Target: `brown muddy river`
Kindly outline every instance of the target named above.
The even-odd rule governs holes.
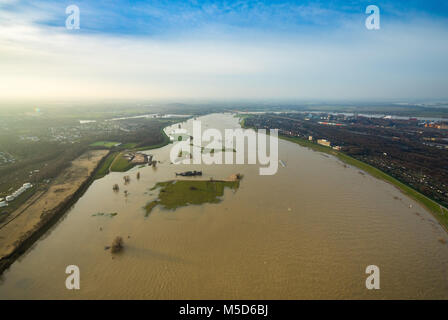
[[[172,145],[148,152],[161,162],[157,168],[135,168],[126,173],[112,173],[92,184],[88,190],[52,229],[5,272],[0,281],[0,299],[72,299],[268,299],[425,298],[448,298],[448,245],[440,240],[448,238],[446,233],[426,210],[392,186],[360,172],[357,168],[344,166],[338,159],[280,140],[279,145],[279,159],[283,160],[287,167],[279,166],[277,174],[270,176],[258,175],[259,165],[170,165],[169,152]],[[203,169],[203,178],[223,179],[237,172],[245,175],[236,193],[227,188],[222,203],[189,206],[170,211],[157,207],[145,218],[144,205],[157,197],[157,192],[149,190],[158,182],[175,179],[175,172]],[[203,128],[239,128],[238,120],[228,113],[201,117]],[[81,290],[67,290],[65,286],[65,270],[68,265],[80,266]],[[380,269],[381,290],[366,290],[367,265],[377,265]],[[104,248],[118,235],[123,236],[125,250],[116,256]],[[91,216],[99,212],[118,212],[115,217]],[[122,185],[124,175],[130,175],[132,181],[126,186]],[[114,193],[111,186],[117,182],[121,192]],[[139,181],[135,177],[138,170],[142,174]],[[190,120],[182,126],[190,127]],[[124,189],[130,193],[125,198]]]

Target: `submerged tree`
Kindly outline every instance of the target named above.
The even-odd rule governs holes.
[[[117,253],[124,249],[124,242],[122,238],[123,237],[118,236],[113,240],[111,248],[111,253]]]

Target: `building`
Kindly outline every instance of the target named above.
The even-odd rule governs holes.
[[[317,143],[324,146],[330,147],[331,145],[330,141],[328,141],[325,139],[319,139],[318,138]]]
[[[424,127],[425,126],[426,127],[440,129],[444,129],[444,130],[448,129],[448,124],[447,124],[443,122],[433,122],[429,123],[425,123]]]
[[[312,135],[311,137],[310,135],[308,138],[309,141],[312,141],[313,139]]]
[[[133,158],[132,157],[131,163],[136,164],[141,164],[148,163],[148,156],[146,154],[140,153],[136,153]]]
[[[339,146],[334,146],[332,147],[335,151],[336,150],[340,151],[341,149],[341,147]]]
[[[6,201],[10,202],[11,201],[18,197],[22,194],[28,189],[32,187],[32,184],[30,183],[25,183],[11,195],[6,197]]]
[[[320,124],[324,125],[339,126],[345,126],[345,125],[341,123],[329,122],[317,122]]]

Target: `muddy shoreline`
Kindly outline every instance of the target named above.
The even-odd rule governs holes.
[[[109,151],[97,164],[95,168],[88,177],[73,194],[64,199],[57,207],[50,211],[43,214],[38,224],[22,238],[17,240],[19,243],[10,254],[0,259],[0,276],[23,254],[42,236],[63,216],[87,190],[89,186],[93,183],[96,174],[111,152]]]

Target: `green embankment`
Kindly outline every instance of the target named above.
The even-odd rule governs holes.
[[[138,144],[139,143],[127,143],[119,146],[123,149],[131,149],[135,148]]]
[[[235,117],[240,118],[240,124],[242,128],[247,128],[245,124],[245,121],[247,117],[248,119],[249,115],[244,115],[238,114],[236,115],[235,116]]]
[[[146,214],[147,216],[155,206],[159,205],[166,209],[174,210],[180,207],[186,206],[191,204],[196,205],[206,203],[219,203],[224,193],[225,188],[229,188],[236,191],[239,187],[239,181],[235,181],[195,180],[174,180],[170,181],[157,183],[151,190],[160,189],[160,191],[158,199],[150,202],[145,206]]]
[[[98,141],[91,144],[90,145],[90,146],[95,147],[100,147],[111,148],[116,146],[120,142],[103,141]]]
[[[109,169],[111,165],[118,153],[119,152],[111,152],[113,153],[109,154],[100,167],[95,175],[95,179],[99,179],[103,177],[109,173]]]
[[[429,198],[407,185],[378,169],[368,164],[353,158],[343,153],[326,146],[319,145],[304,139],[297,137],[278,136],[281,138],[298,144],[302,146],[310,148],[317,151],[333,155],[345,163],[351,165],[360,169],[379,179],[386,181],[394,185],[406,195],[410,197],[426,207],[448,231],[448,210],[433,200]]]

